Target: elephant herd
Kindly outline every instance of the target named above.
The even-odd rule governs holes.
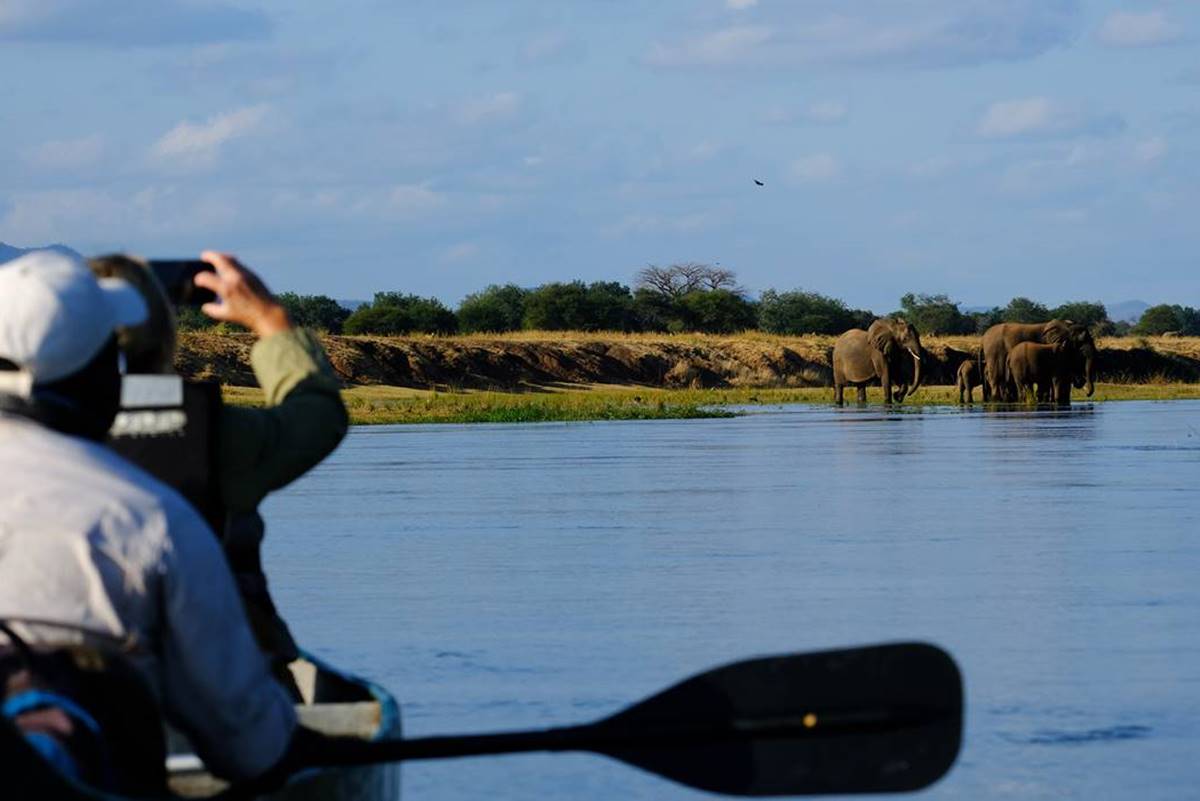
[[[973,401],[973,387],[981,386],[984,401],[1015,402],[1031,398],[1060,405],[1069,405],[1072,387],[1085,390],[1089,398],[1094,391],[1097,346],[1086,325],[1056,319],[1042,324],[1004,323],[992,326],[983,336],[980,353],[959,365],[957,379],[960,402]],[[858,402],[866,402],[866,387],[877,382],[883,387],[885,403],[898,403],[916,391],[921,382],[923,351],[917,329],[901,318],[877,319],[867,330],[851,329],[840,336],[834,346],[832,356],[835,403],[843,405],[846,386],[856,387]]]

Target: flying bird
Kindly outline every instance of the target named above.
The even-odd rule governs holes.
[[[760,180],[756,179],[754,179],[754,183],[758,186],[765,186],[764,182]]]

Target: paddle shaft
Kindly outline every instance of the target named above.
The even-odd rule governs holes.
[[[848,733],[863,734],[891,731],[921,724],[940,714],[940,710],[881,708],[837,714],[825,714],[818,718],[773,718],[733,721],[701,727],[687,724],[634,730],[597,723],[530,731],[363,742],[339,740],[337,745],[317,756],[320,765],[359,765],[385,762],[450,758],[541,751],[588,751],[607,754],[660,747],[677,748],[735,741],[781,739],[814,739]]]

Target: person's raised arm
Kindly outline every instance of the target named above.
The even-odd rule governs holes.
[[[292,329],[293,325],[286,310],[270,292],[258,276],[241,264],[234,256],[206,250],[201,259],[214,266],[214,272],[200,272],[194,278],[195,285],[213,291],[219,301],[203,304],[201,311],[216,321],[239,323],[262,339]]]
[[[202,306],[203,312],[214,319],[241,324],[260,337],[251,352],[251,363],[266,398],[266,409],[224,408],[218,430],[218,453],[223,499],[231,511],[252,511],[268,492],[281,487],[310,469],[335,448],[347,431],[348,420],[338,381],[315,334],[293,325],[284,308],[255,274],[231,256],[210,251],[202,255],[215,268],[215,273],[199,273],[195,280],[197,286],[213,290],[219,301]]]

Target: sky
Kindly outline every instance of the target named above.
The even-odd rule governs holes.
[[[61,242],[88,254],[120,250],[156,257],[190,257],[207,248],[234,251],[278,289],[360,299],[382,290],[435,296],[452,305],[490,283],[613,280],[629,284],[643,266],[694,260],[733,269],[748,291],[805,289],[885,314],[905,292],[945,293],[966,306],[1000,305],[1021,294],[1052,305],[1069,300],[1173,302],[1199,307],[1200,4],[1192,0],[616,0],[541,1],[316,0],[0,0],[0,241],[23,247]]]

